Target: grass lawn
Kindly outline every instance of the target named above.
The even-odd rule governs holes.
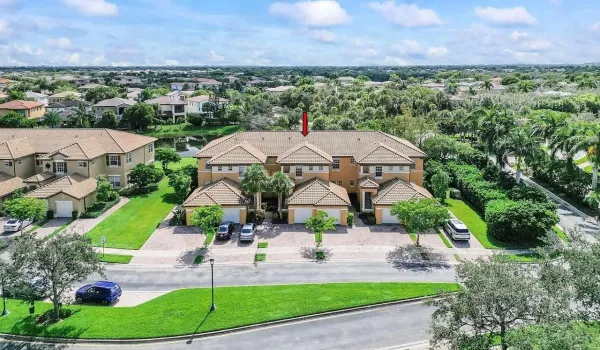
[[[159,184],[158,190],[148,194],[132,196],[128,202],[87,233],[87,236],[91,238],[94,246],[101,246],[101,237],[104,235],[106,239],[105,247],[111,248],[132,249],[140,249],[156,228],[164,219],[176,204],[173,198],[173,189],[168,186],[168,179],[164,178]]]
[[[566,243],[567,243],[570,241],[567,235],[557,226],[553,226],[552,229],[557,235],[560,238]]]
[[[525,253],[521,254],[509,254],[499,255],[499,259],[506,259],[510,261],[526,263],[533,263],[538,262],[541,258],[541,256],[537,253]]]
[[[97,255],[99,260],[102,262],[110,263],[127,264],[130,262],[133,257],[132,255],[108,254],[106,254],[98,253]]]
[[[258,244],[258,248],[268,248],[268,242],[259,242]]]
[[[197,165],[198,160],[196,158],[190,157],[182,157],[180,162],[178,163],[169,163],[168,168],[168,169],[173,170],[177,170],[187,165]],[[160,161],[155,161],[155,165],[160,168],[162,169],[162,165]]]
[[[259,262],[266,261],[266,254],[260,253],[259,254],[255,254],[255,258],[254,260],[255,262]]]
[[[452,244],[449,242],[446,236],[439,228],[435,228],[436,231],[439,236],[447,248],[453,248]]]
[[[181,123],[183,124],[167,125],[159,125],[141,133],[145,135],[156,137],[178,137],[185,136],[208,135],[216,135],[223,136],[244,130],[240,127],[235,125],[219,126],[204,126],[200,127],[192,125],[188,123]]]
[[[238,287],[215,287],[215,297],[216,311],[210,313],[211,295],[211,288],[185,289],[172,292],[135,307],[71,306],[65,307],[74,311],[73,315],[59,323],[48,326],[39,326],[35,324],[35,318],[28,314],[28,304],[12,299],[8,300],[9,315],[0,318],[0,333],[54,337],[83,338],[135,338],[169,336],[207,332],[328,311],[424,296],[434,295],[441,291],[451,292],[459,290],[460,286],[454,283],[339,283],[335,284],[318,284]],[[38,302],[35,309],[38,314],[50,309],[52,304]]]
[[[591,165],[587,165],[589,166],[586,166],[583,170],[588,173],[592,173],[593,171],[593,166]]]
[[[196,256],[194,260],[194,264],[201,264],[204,260],[204,255],[199,255],[197,256]]]
[[[579,165],[584,163],[588,161],[587,155],[579,159],[573,161],[575,162],[572,162],[576,165]]]

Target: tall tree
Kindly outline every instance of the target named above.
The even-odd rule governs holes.
[[[61,125],[62,121],[62,120],[58,112],[54,110],[48,110],[44,115],[43,120],[43,124],[51,128],[54,128]]]
[[[89,128],[92,122],[95,117],[84,103],[80,103],[73,113],[71,114],[69,122],[72,127],[81,128]]]
[[[243,192],[254,197],[255,210],[257,211],[260,209],[258,205],[258,194],[268,189],[269,183],[269,176],[265,168],[258,164],[252,164],[250,167],[246,168],[244,173],[244,177],[241,181],[241,185]]]
[[[192,212],[192,215],[190,220],[192,225],[197,226],[201,229],[202,233],[206,235],[214,235],[216,227],[221,223],[222,219],[225,214],[223,210],[220,205],[214,205],[210,206],[203,206],[196,209]]]
[[[541,141],[538,137],[534,136],[528,128],[522,127],[517,127],[509,132],[503,139],[499,140],[500,144],[498,147],[503,154],[501,160],[506,161],[509,155],[514,155],[516,159],[516,180],[517,184],[520,183],[520,179],[522,170],[522,164],[524,160],[529,161],[537,159],[544,156],[544,152],[541,147]]]
[[[510,132],[510,130],[516,126],[516,121],[514,115],[508,110],[504,108],[500,109],[496,108],[488,109],[483,108],[478,110],[476,114],[481,117],[480,132],[480,139],[484,142],[487,154],[489,155],[494,154],[498,164],[500,164],[500,159],[501,154],[498,152],[498,148],[496,147],[501,139]]]
[[[294,185],[290,178],[285,174],[281,172],[276,172],[271,176],[269,184],[269,189],[278,195],[278,212],[281,218],[281,210],[283,198],[284,195],[288,195],[291,191]]]
[[[163,171],[167,172],[169,163],[177,163],[181,161],[181,156],[176,150],[169,148],[158,148],[155,152],[155,159],[161,162],[161,164]]]
[[[417,234],[417,239],[416,246],[420,245],[420,233],[433,229],[444,223],[444,221],[450,218],[447,208],[440,205],[438,199],[421,198],[423,199],[412,199],[408,201],[401,201],[393,205],[390,210],[391,214],[398,217],[399,222],[403,224],[408,232]]]
[[[592,123],[582,123],[578,125],[576,134],[572,141],[571,153],[573,154],[579,151],[586,151],[588,159],[592,164],[592,191],[597,190],[598,180],[598,171],[600,164],[600,125],[594,122]]]
[[[36,198],[28,197],[22,197],[14,199],[4,202],[4,210],[8,215],[9,217],[23,221],[27,220],[38,221],[44,218],[46,214],[46,204],[41,200]]]
[[[123,116],[122,123],[132,129],[144,130],[153,124],[155,111],[151,105],[144,103],[136,103],[136,104],[125,109]]]

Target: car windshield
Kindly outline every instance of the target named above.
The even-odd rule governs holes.
[[[251,229],[247,228],[244,229],[243,228],[241,232],[244,233],[251,233],[252,231]]]
[[[10,220],[6,223],[9,224],[14,224],[18,223],[18,220]]]
[[[220,226],[219,228],[219,232],[226,232],[228,231],[228,227],[226,226]]]

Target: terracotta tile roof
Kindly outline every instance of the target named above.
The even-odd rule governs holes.
[[[134,100],[119,98],[110,98],[112,99],[108,99],[100,101],[96,104],[95,103],[94,107],[115,107],[125,105],[129,106],[133,106],[136,102]]]
[[[150,99],[143,102],[149,104],[170,105],[186,105],[186,102],[172,98],[172,97],[165,96],[161,96],[153,99]]]
[[[53,151],[47,154],[45,158],[51,157],[56,154],[62,154],[67,158],[71,160],[91,160],[107,153],[103,148],[97,141],[95,137],[87,139],[78,141],[72,144]]]
[[[43,103],[35,101],[19,100],[14,100],[1,104],[0,105],[0,109],[17,110],[30,109],[43,106]]]
[[[377,194],[373,197],[372,201],[374,204],[385,205],[391,205],[401,201],[406,201],[415,198],[432,198],[432,195],[425,189],[415,184],[408,183],[398,178],[395,178],[380,184],[380,188]]]
[[[35,198],[44,199],[48,198],[60,193],[64,193],[77,199],[83,198],[96,191],[96,179],[92,178],[88,178],[79,174],[75,173],[70,175],[64,176],[56,180],[27,194],[26,196]]]
[[[120,154],[129,152],[156,141],[155,138],[109,129],[70,129],[66,128],[44,129],[40,128],[28,129],[18,129],[3,129],[0,133],[0,144],[4,142],[17,139],[26,138],[37,154],[44,154],[69,146],[79,141],[94,138],[106,153],[111,153]]]
[[[25,185],[20,177],[14,177],[10,175],[0,171],[0,198],[5,196],[11,193],[20,188],[25,187]]]
[[[358,180],[359,187],[364,188],[378,188],[380,187],[378,183],[373,179],[367,176],[363,177]]]
[[[331,164],[333,160],[331,155],[328,154],[314,145],[306,141],[305,141],[289,149],[278,156],[277,163],[284,164]]]
[[[366,147],[355,155],[355,162],[361,164],[413,164],[414,162],[408,157],[396,150],[380,142],[374,142]]]
[[[247,205],[250,203],[250,199],[244,194],[239,183],[229,179],[225,178],[197,189],[193,191],[183,204],[184,207],[195,207],[205,205],[213,205],[217,204],[222,205]]]
[[[425,153],[407,141],[379,131],[311,131],[305,138],[299,131],[246,131],[226,136],[212,141],[195,154],[197,158],[206,157],[210,158],[243,141],[248,142],[268,156],[276,158],[291,147],[306,141],[333,157],[349,157],[359,153],[375,142],[379,142],[393,149],[407,157],[424,157]]]
[[[305,205],[328,206],[346,206],[350,205],[350,200],[346,189],[342,187],[318,178],[314,178],[301,184],[297,185],[293,194],[285,200],[287,205]]]
[[[50,172],[42,172],[44,173],[37,174],[25,179],[24,182],[29,183],[38,183],[46,181],[55,177],[57,176],[54,173]]]
[[[35,151],[28,139],[29,138],[19,138],[21,139],[16,139],[4,141],[4,142],[0,141],[0,159],[18,159],[35,153]]]
[[[4,78],[0,78],[0,84],[6,84],[15,82],[15,81],[8,79]]]
[[[234,146],[211,158],[207,163],[212,165],[225,164],[251,164],[260,163],[264,164],[268,157],[262,152],[254,147],[246,141],[243,141],[239,144]]]

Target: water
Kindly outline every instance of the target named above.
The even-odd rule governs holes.
[[[159,140],[155,143],[157,148],[169,148],[174,149],[183,157],[191,157],[209,142],[221,136],[213,135],[198,135],[196,136],[172,137],[162,137],[157,139]]]

